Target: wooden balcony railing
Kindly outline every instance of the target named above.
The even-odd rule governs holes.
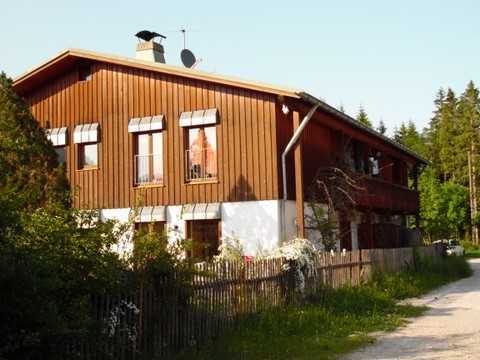
[[[419,196],[417,191],[411,190],[403,186],[387,182],[381,179],[373,178],[366,178],[362,180],[362,185],[365,189],[365,191],[360,191],[356,196],[356,200],[358,205],[380,210],[384,209],[407,214],[413,214],[417,212],[419,208]]]

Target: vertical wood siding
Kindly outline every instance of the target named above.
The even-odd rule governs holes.
[[[77,69],[72,70],[28,95],[27,99],[35,117],[44,128],[68,126],[67,173],[75,193],[74,205],[83,208],[122,208],[143,205],[172,205],[188,203],[227,201],[266,200],[278,198],[278,154],[276,140],[276,97],[272,95],[184,78],[98,62],[92,64],[93,75],[91,81],[77,81]],[[219,122],[217,129],[218,182],[195,184],[186,184],[184,180],[185,169],[184,160],[185,141],[184,130],[179,125],[180,112],[214,107],[219,109]],[[128,133],[127,126],[131,117],[164,114],[166,124],[163,132],[164,168],[164,186],[134,188],[134,144],[133,135]],[[99,162],[97,170],[77,170],[77,145],[72,143],[72,136],[75,125],[97,121],[100,125]]]

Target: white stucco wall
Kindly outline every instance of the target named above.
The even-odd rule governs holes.
[[[102,209],[100,212],[100,219],[103,221],[108,220],[112,220],[116,221],[121,224],[126,224],[129,220],[130,212],[130,208],[118,208],[116,209]],[[121,255],[129,254],[133,249],[133,244],[132,240],[133,236],[133,228],[126,231],[123,235],[118,244],[114,247],[114,251]]]
[[[276,200],[262,201],[228,202],[221,204],[221,239],[228,238],[238,238],[243,247],[245,255],[252,256],[269,253],[280,245],[282,241],[280,234],[280,201]],[[181,218],[182,206],[166,206],[167,230],[170,243],[186,237],[186,222]],[[121,223],[129,222],[130,208],[122,209],[101,209],[101,216],[102,220],[115,220]],[[293,238],[296,232],[295,219],[295,202],[290,200],[286,204],[287,224],[286,222],[287,239]],[[131,231],[121,244],[118,244],[116,251],[120,253],[132,251]]]
[[[186,237],[186,230],[185,221],[181,219],[182,207],[180,204],[179,206],[168,206],[166,210],[167,226],[167,231],[169,242],[173,243],[178,240],[185,239]]]
[[[239,239],[244,251],[245,255],[252,256],[260,254],[266,254],[278,247],[281,241],[279,232],[279,201],[275,200],[269,201],[253,201],[222,203],[221,210],[221,225],[222,239],[229,237]]]

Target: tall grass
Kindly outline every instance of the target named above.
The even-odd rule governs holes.
[[[227,333],[203,347],[200,352],[192,352],[180,355],[179,359],[313,359],[329,359],[350,351],[374,340],[369,334],[376,331],[390,331],[405,323],[406,318],[422,314],[427,308],[397,305],[397,300],[422,294],[436,287],[459,278],[469,276],[471,271],[467,262],[462,258],[453,257],[435,262],[417,259],[416,268],[407,269],[403,272],[394,274],[376,274],[373,281],[361,287],[345,287],[337,290],[325,289],[309,296],[305,305],[274,309],[243,319],[237,328]]]
[[[469,258],[480,258],[480,245],[474,244],[473,242],[469,241],[462,241],[461,243],[465,250],[465,256]]]
[[[415,267],[410,267],[399,273],[376,273],[373,279],[369,286],[381,291],[391,298],[397,300],[413,297],[417,297],[445,284],[455,280],[471,276],[472,271],[467,261],[462,257],[458,257],[454,256],[435,261],[429,258],[419,258],[417,255]]]

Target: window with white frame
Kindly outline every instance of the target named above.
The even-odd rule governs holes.
[[[79,170],[95,169],[98,168],[98,143],[99,137],[98,133],[99,127],[98,123],[93,123],[89,124],[76,125],[74,132],[74,143],[77,144],[77,152],[78,156],[77,161],[77,166]]]
[[[218,113],[217,109],[208,109],[182,113],[180,117],[180,126],[185,128],[185,142],[186,146],[185,153],[185,164],[186,172],[185,177],[187,182],[203,181],[217,178],[217,149],[216,126],[218,118]]]
[[[157,115],[131,119],[129,123],[128,129],[134,136],[135,151],[134,160],[134,177],[135,185],[139,186],[154,185],[160,185],[164,183],[163,164],[163,115]]]
[[[58,163],[62,165],[66,164],[66,160],[67,156],[66,157],[67,134],[67,127],[63,127],[59,128],[47,129],[46,132],[47,139],[51,141],[51,142],[54,147],[57,157]]]

